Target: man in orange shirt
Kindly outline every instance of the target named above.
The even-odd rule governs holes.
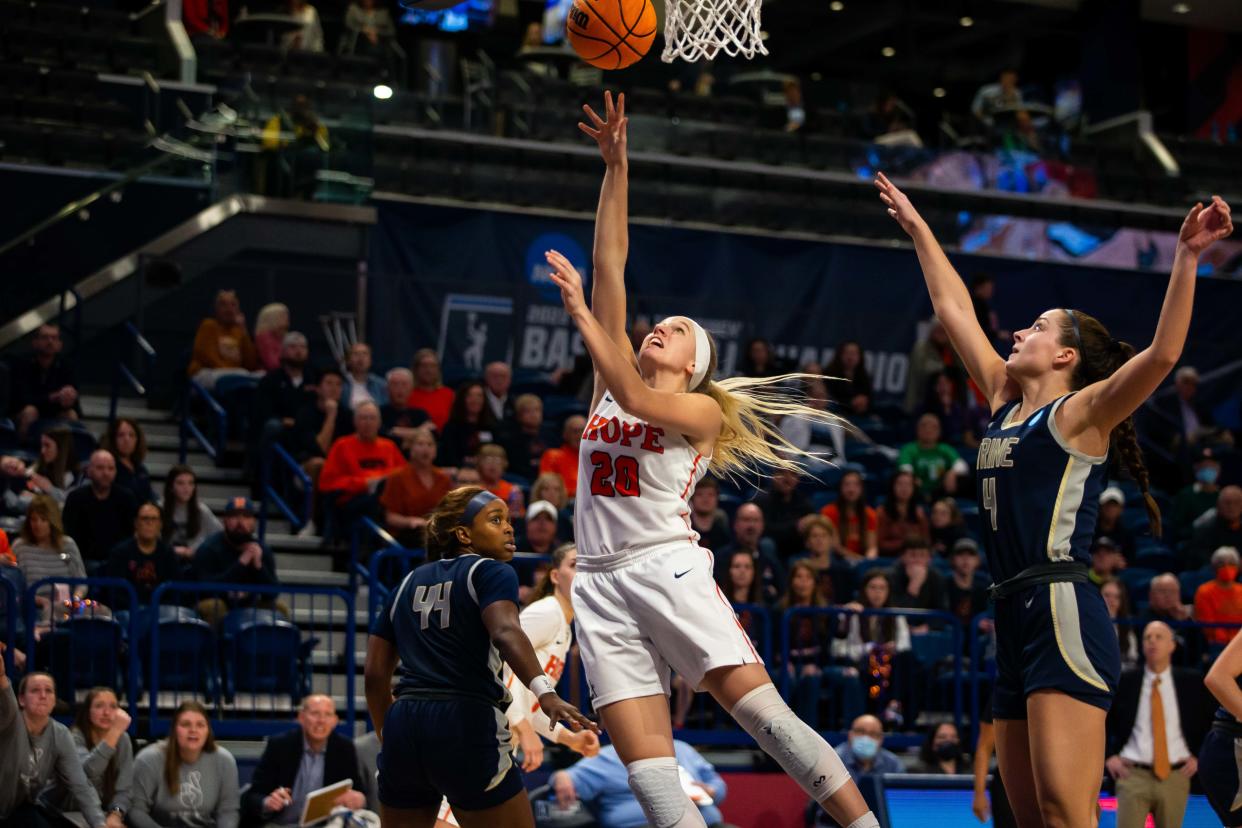
[[[232,290],[222,290],[217,293],[214,308],[214,316],[204,319],[199,325],[194,340],[191,358],[187,371],[188,376],[208,388],[213,388],[218,377],[229,374],[256,374],[259,367],[257,351],[247,330],[236,292]]]
[[[441,432],[448,420],[455,396],[454,392],[443,385],[440,363],[435,351],[427,347],[416,352],[413,359],[413,369],[415,384],[414,390],[410,394],[406,404],[408,408],[418,408],[426,412],[436,427],[437,432]]]
[[[493,443],[488,443],[481,446],[477,454],[476,466],[480,479],[480,485],[496,496],[506,501],[509,508],[511,517],[520,518],[525,514],[524,496],[521,489],[502,478],[508,467],[507,451],[501,446]]]
[[[553,472],[561,476],[565,484],[569,498],[575,497],[577,483],[579,447],[587,419],[579,415],[573,415],[565,421],[562,434],[563,442],[561,447],[547,450],[542,455],[539,469],[540,473]]]
[[[395,443],[378,435],[381,422],[379,407],[373,402],[362,402],[353,414],[355,433],[339,438],[332,444],[319,476],[319,490],[326,495],[335,495],[334,508],[338,517],[337,534],[343,534],[359,518],[365,516],[377,519],[381,516],[378,493],[385,479],[405,466],[405,459]]]
[[[1239,566],[1239,551],[1232,547],[1220,547],[1213,553],[1210,564],[1215,574],[1215,579],[1201,585],[1196,592],[1194,602],[1194,612],[1195,620],[1202,623],[1242,623],[1242,585],[1237,582]],[[1236,628],[1204,628],[1204,636],[1211,645],[1227,645],[1238,632]]]

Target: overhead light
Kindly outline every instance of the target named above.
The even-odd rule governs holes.
[[[938,87],[940,86],[934,88],[932,93],[935,98],[944,98],[947,93],[944,87]]]
[[[1183,2],[1179,2],[1172,5],[1172,11],[1177,14],[1186,14],[1190,12],[1191,8],[1189,4]]]
[[[845,9],[845,3],[840,0],[833,0],[829,5],[830,10],[833,12],[839,12]]]
[[[760,37],[761,41],[767,41],[770,37],[770,33],[765,30],[760,30]]]
[[[376,99],[381,100],[387,100],[393,98],[393,90],[389,85],[380,84],[373,87],[373,94]]]
[[[959,20],[959,24],[963,27],[970,27],[974,25],[974,21],[972,17],[968,15],[963,15]]]
[[[881,53],[884,57],[889,58],[895,56],[896,52],[895,48],[890,46],[886,46],[882,48]]]

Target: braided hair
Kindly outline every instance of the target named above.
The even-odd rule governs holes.
[[[1077,349],[1079,357],[1071,377],[1072,390],[1078,390],[1110,376],[1135,355],[1135,349],[1128,343],[1113,338],[1103,324],[1093,317],[1080,311],[1066,309],[1060,327],[1059,345]],[[1120,459],[1142,492],[1153,536],[1162,536],[1162,522],[1159,507],[1150,492],[1150,478],[1138,441],[1132,414],[1114,428],[1110,436],[1110,445],[1115,448]]]

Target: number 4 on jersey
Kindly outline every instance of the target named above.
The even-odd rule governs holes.
[[[995,477],[985,477],[982,481],[982,495],[983,505],[985,509],[990,515],[991,527],[993,531],[997,531],[998,527],[997,516],[998,507],[996,495],[997,487],[997,481]]]
[[[418,586],[415,591],[412,604],[412,611],[419,616],[421,629],[428,629],[431,621],[430,616],[432,612],[440,612],[440,630],[448,627],[450,623],[450,605],[449,601],[452,584],[451,580],[430,586],[422,585]]]

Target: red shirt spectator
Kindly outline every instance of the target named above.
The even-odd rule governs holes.
[[[11,548],[7,533],[0,529],[0,565],[7,564],[13,566],[17,565],[16,557]]]
[[[541,458],[539,469],[540,473],[550,472],[558,474],[564,481],[569,498],[575,497],[577,483],[579,446],[586,421],[584,417],[574,415],[566,420],[563,429],[563,445],[559,448],[545,450]]]
[[[396,444],[386,438],[377,436],[380,422],[378,407],[371,403],[364,403],[355,412],[355,434],[342,437],[332,444],[319,477],[319,490],[343,492],[348,499],[374,490],[376,480],[389,476],[406,466],[405,459]]]
[[[222,39],[228,34],[229,18],[228,0],[182,0],[182,19],[187,33],[192,36],[203,34]]]
[[[1194,619],[1202,623],[1242,623],[1242,585],[1237,582],[1239,559],[1238,551],[1231,547],[1220,547],[1212,556],[1211,563],[1216,575],[1215,579],[1200,586],[1196,592],[1194,602]],[[1238,629],[1222,628],[1204,628],[1203,633],[1209,644],[1227,645],[1234,637]]]
[[[453,487],[453,482],[447,474],[433,465],[436,449],[434,438],[427,430],[417,430],[411,438],[410,463],[388,479],[380,499],[380,505],[384,508],[386,524],[394,531],[421,531],[425,524],[425,517]]]
[[[878,554],[877,543],[877,531],[878,521],[876,511],[865,504],[863,480],[858,471],[845,472],[840,481],[837,500],[823,507],[820,513],[837,528],[846,557],[853,559],[861,557],[874,557]],[[842,526],[842,511],[848,512]]]
[[[427,412],[438,431],[442,431],[448,420],[455,397],[454,392],[443,385],[438,355],[431,349],[422,349],[415,353],[413,361],[413,371],[415,379],[415,387],[406,401],[406,407],[417,408]]]

